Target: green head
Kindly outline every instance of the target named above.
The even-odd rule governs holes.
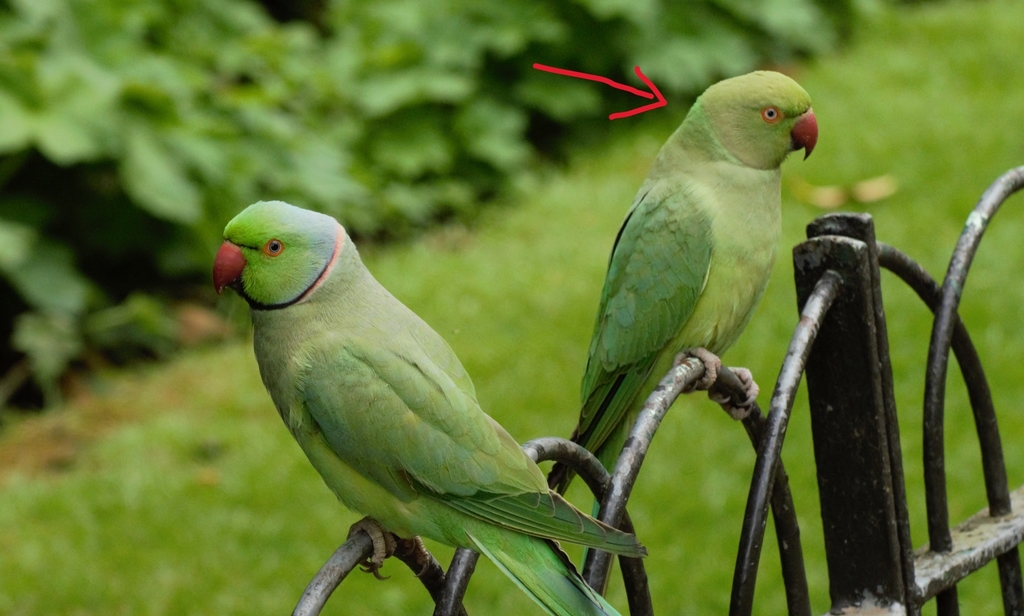
[[[817,122],[812,110],[810,98],[803,88],[790,78],[779,73],[767,71],[758,71],[721,81],[708,88],[698,99],[696,105],[702,109],[720,143],[734,156],[748,166],[760,169],[777,168],[790,152],[803,148],[809,157],[817,139]]]
[[[219,294],[226,286],[232,287],[256,309],[282,308],[293,304],[304,298],[326,278],[346,238],[341,226],[333,217],[296,207],[280,201],[261,201],[249,206],[227,224],[224,231],[225,240],[216,257],[213,272],[214,285]]]

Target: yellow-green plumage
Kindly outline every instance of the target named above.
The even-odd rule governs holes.
[[[773,265],[781,230],[780,165],[794,146],[790,133],[797,119],[810,111],[810,99],[794,81],[778,73],[756,72],[715,84],[698,99],[682,124],[662,148],[629,211],[613,247],[581,387],[581,413],[574,440],[594,452],[610,470],[642,404],[680,352],[701,347],[720,355],[737,340],[765,289]],[[557,464],[549,481],[563,491],[573,476]],[[770,106],[783,116],[771,124],[761,114]]]
[[[481,550],[551,614],[616,614],[583,580],[553,542],[567,541],[638,557],[644,551],[635,538],[598,523],[549,490],[539,467],[525,455],[511,436],[478,407],[472,382],[452,350],[438,334],[379,285],[362,264],[351,240],[333,219],[276,201],[253,205],[226,226],[225,238],[242,252],[246,266],[235,286],[253,307],[254,346],[263,381],[287,427],[329,487],[348,508],[368,516],[399,536],[421,535],[452,545]],[[285,246],[279,255],[271,256],[263,249],[273,240]],[[247,279],[261,282],[247,288]],[[292,251],[291,262],[281,260]]]

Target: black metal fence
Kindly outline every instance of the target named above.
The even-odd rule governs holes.
[[[757,454],[745,512],[731,593],[730,616],[750,615],[769,506],[774,520],[790,616],[811,616],[798,523],[780,454],[799,381],[806,372],[832,605],[830,614],[920,614],[923,604],[935,597],[938,616],[959,615],[956,583],[992,560],[997,560],[1005,615],[1024,616],[1024,589],[1017,545],[1024,542],[1024,487],[1009,491],[995,411],[981,362],[957,311],[969,267],[989,221],[1007,197],[1024,186],[1024,166],[1007,172],[989,187],[969,217],[941,286],[907,255],[876,240],[870,215],[836,214],[821,217],[808,226],[808,239],[793,250],[800,316],[765,417],[757,407],[743,423]],[[915,551],[911,541],[897,418],[880,281],[880,268],[888,269],[908,284],[935,314],[928,357],[924,409],[924,462],[929,544]],[[610,475],[591,454],[567,440],[550,437],[527,442],[523,449],[536,460],[563,461],[579,474],[601,504],[600,520],[633,532],[626,505],[655,430],[676,397],[703,375],[704,366],[693,357],[670,371],[647,401]],[[945,480],[943,426],[946,372],[951,348],[966,381],[980,444],[988,508],[950,529]],[[428,554],[412,549],[412,542],[399,541],[397,554],[421,580],[436,603],[435,616],[464,615],[462,600],[479,555],[469,550],[458,549],[447,572]],[[294,616],[315,616],[344,577],[373,552],[369,537],[360,533],[339,548],[310,584],[295,609]],[[640,616],[654,613],[642,560],[619,557],[631,615]],[[582,576],[593,588],[606,589],[612,556],[589,549]],[[738,378],[725,369],[716,387],[743,392]]]

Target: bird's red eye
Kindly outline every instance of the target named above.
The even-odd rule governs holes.
[[[267,242],[263,248],[264,253],[270,256],[277,256],[283,251],[284,247],[283,243],[279,240],[275,239],[272,239]]]
[[[762,119],[769,124],[774,124],[781,120],[783,116],[782,112],[776,107],[770,106],[763,109],[761,112]]]

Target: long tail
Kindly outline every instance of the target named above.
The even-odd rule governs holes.
[[[490,559],[525,592],[553,616],[619,616],[618,612],[598,593],[587,585],[566,555],[555,542],[505,531],[498,534],[487,533],[487,541],[470,533],[471,538],[479,550]]]

